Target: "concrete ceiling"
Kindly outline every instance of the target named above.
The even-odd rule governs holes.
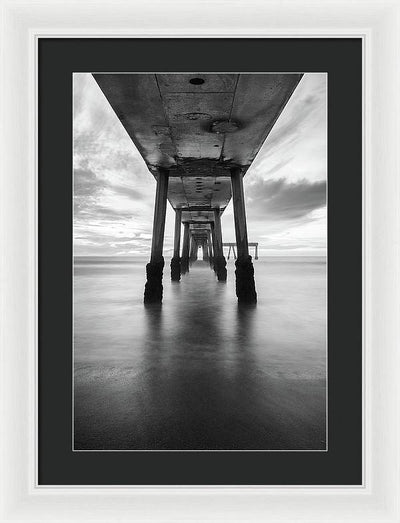
[[[174,208],[188,209],[182,213],[182,221],[205,222],[213,219],[213,213],[206,209],[220,208],[223,212],[231,197],[230,170],[231,166],[240,166],[245,174],[300,80],[302,74],[210,74],[206,73],[178,74],[110,74],[93,74],[95,79],[154,176],[157,177],[160,168],[169,169],[168,199]]]

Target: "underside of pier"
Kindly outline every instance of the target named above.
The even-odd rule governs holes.
[[[253,303],[257,301],[253,265],[248,244],[243,178],[299,82],[302,74],[214,74],[202,73],[156,74],[93,74],[95,79],[137,148],[157,182],[155,201],[151,257],[148,264],[144,299],[146,303],[162,302],[162,282],[164,263],[163,252],[166,206],[168,200],[176,212],[174,249],[171,265],[171,278],[177,282],[196,259],[199,247],[203,252],[203,259],[208,260],[219,281],[226,281],[226,263],[223,251],[221,216],[229,202],[233,198],[237,255],[236,264],[236,292],[239,302]],[[185,226],[181,250],[181,223]]]

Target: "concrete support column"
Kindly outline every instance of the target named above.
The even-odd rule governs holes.
[[[197,260],[197,254],[198,246],[196,241],[192,233],[191,238],[190,259],[189,257],[190,264]]]
[[[207,241],[209,249],[209,257],[211,258],[213,257],[212,242],[211,231],[209,230],[207,230]]]
[[[226,281],[227,276],[226,263],[225,257],[223,255],[222,234],[220,214],[220,209],[214,209],[214,238],[215,236],[214,245],[215,250],[214,263],[214,269],[217,275],[218,281]]]
[[[236,293],[239,302],[254,303],[257,301],[257,294],[255,288],[254,273],[254,269],[251,256],[249,255],[247,229],[245,205],[243,185],[243,178],[241,168],[231,168],[231,174],[232,196],[234,212],[235,228],[237,251],[237,259],[235,263],[236,267],[235,273],[236,277]]]
[[[209,262],[211,267],[213,267],[214,261],[213,263],[214,252],[213,254],[212,244],[211,231],[209,230],[207,230],[207,238],[208,248]]]
[[[205,239],[203,245],[203,260],[205,261],[209,261],[209,246],[208,241],[209,240]]]
[[[173,257],[170,264],[171,268],[171,281],[179,281],[181,276],[180,250],[181,225],[181,221],[182,213],[181,209],[175,209],[175,218],[174,241],[174,248]]]
[[[204,261],[209,261],[209,257],[208,246],[207,240],[204,240],[202,244],[203,260]]]
[[[144,303],[159,303],[162,301],[163,289],[162,282],[164,262],[163,253],[163,248],[168,187],[168,171],[160,168],[157,179],[156,194],[154,212],[151,257],[150,261],[146,267],[147,281],[145,285],[144,298]]]
[[[215,232],[215,226],[214,222],[212,222],[210,223],[211,229],[211,236],[213,255],[212,269],[216,272],[215,260],[217,256],[216,251]]]
[[[181,266],[181,270],[183,274],[184,274],[189,271],[189,259],[190,251],[189,253],[190,245],[190,238],[189,223],[184,223],[184,227],[183,244],[182,249]]]
[[[193,259],[194,255],[194,239],[192,233],[190,236],[190,259]]]

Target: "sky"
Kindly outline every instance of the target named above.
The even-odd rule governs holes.
[[[311,255],[325,256],[327,243],[327,219],[326,196],[327,172],[327,78],[323,72],[304,75],[244,178],[248,233],[249,242],[259,242],[259,256]],[[74,140],[74,255],[79,256],[150,256],[150,249],[156,182],[136,148],[90,73],[75,73],[73,78],[74,94],[73,104],[74,108],[73,126]],[[223,242],[235,242],[233,210],[231,201],[222,216]],[[174,211],[168,202],[164,246],[164,257],[171,256],[173,247]]]

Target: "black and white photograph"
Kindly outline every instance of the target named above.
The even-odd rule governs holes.
[[[73,73],[73,314],[72,439],[74,451],[328,451],[327,271],[327,74],[310,72],[217,73],[207,72],[155,73],[91,71]]]
[[[398,52],[400,40],[400,5],[390,0],[362,2],[242,2],[154,1],[42,2],[6,2],[2,11],[1,125],[2,299],[0,303],[2,354],[0,509],[4,521],[115,521],[228,522],[400,521],[398,340],[400,336],[399,162],[400,114]]]

